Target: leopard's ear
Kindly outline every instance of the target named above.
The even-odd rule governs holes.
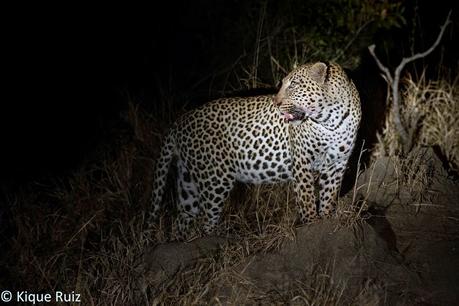
[[[313,64],[310,68],[309,74],[312,79],[317,82],[317,83],[322,84],[325,82],[327,70],[327,66],[326,64],[321,62],[316,62],[318,63]]]

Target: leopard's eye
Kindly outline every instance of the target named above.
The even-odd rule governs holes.
[[[299,83],[297,80],[291,80],[289,85],[288,88],[290,89],[294,89],[298,87]]]

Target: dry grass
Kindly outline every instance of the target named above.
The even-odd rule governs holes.
[[[459,159],[459,92],[457,84],[457,79],[452,82],[443,80],[435,81],[426,81],[423,74],[418,81],[414,81],[410,75],[404,79],[404,90],[402,93],[402,106],[401,104],[402,123],[408,132],[413,138],[414,149],[406,157],[402,157],[406,167],[400,170],[405,173],[409,173],[416,169],[413,165],[418,162],[417,158],[420,148],[424,146],[438,146],[448,162],[451,170],[458,171]],[[394,127],[392,115],[388,113],[384,130],[379,138],[379,143],[375,151],[376,155],[399,156],[401,151]]]
[[[384,156],[389,156],[395,168],[397,179],[397,185],[399,189],[404,188],[415,201],[423,202],[426,193],[424,192],[431,182],[433,169],[430,163],[429,147],[435,146],[439,148],[441,152],[448,162],[449,170],[457,173],[458,169],[459,153],[459,93],[456,81],[448,82],[444,80],[436,81],[426,81],[425,76],[421,76],[417,82],[409,74],[404,80],[404,89],[402,93],[401,115],[402,123],[409,134],[413,137],[412,141],[413,145],[412,149],[406,155],[401,154],[400,142],[394,127],[392,115],[389,111],[386,120],[385,126],[373,154],[375,159]]]
[[[131,304],[139,272],[135,268],[141,263],[140,259],[145,248],[152,240],[151,234],[143,230],[145,212],[147,211],[147,198],[144,191],[148,189],[151,167],[151,151],[139,137],[123,145],[117,153],[109,152],[104,148],[100,149],[105,153],[99,161],[89,164],[66,181],[56,182],[48,186],[31,186],[11,200],[12,227],[16,233],[14,240],[10,241],[10,252],[6,254],[7,264],[15,276],[10,283],[4,284],[4,288],[32,289],[36,292],[52,292],[56,290],[80,292],[86,304],[104,305],[108,303],[113,304]],[[139,121],[129,121],[136,134],[144,137],[145,143],[150,135],[141,134]],[[131,112],[138,112],[134,117],[138,120],[142,120],[137,109],[131,108]],[[145,131],[149,122],[143,121]]]
[[[280,288],[267,288],[261,287],[251,279],[245,276],[239,264],[250,258],[241,247],[244,242],[239,242],[227,246],[211,255],[201,259],[194,265],[180,270],[166,281],[159,284],[155,289],[149,303],[153,305],[163,304],[168,305],[191,305],[202,304],[249,305],[256,304],[283,305],[287,304],[302,305],[342,305],[343,295],[347,291],[346,283],[334,283],[332,264],[322,267],[312,262],[310,269],[312,275],[305,275],[291,284]],[[355,298],[360,300],[360,296],[369,295],[370,290],[363,286]]]
[[[420,102],[421,100],[421,106],[425,115],[420,133],[420,143],[429,146],[438,146],[448,161],[451,169],[459,173],[459,88],[457,85],[458,78],[452,82],[447,82],[443,80],[425,83],[426,81],[415,83],[410,79],[408,79],[410,91],[413,101],[417,95]]]
[[[315,267],[314,273],[310,275],[305,275],[303,279],[297,279],[294,283],[289,286],[268,290],[264,288],[260,288],[248,280],[242,279],[239,274],[232,275],[226,280],[227,284],[244,284],[237,290],[232,289],[232,294],[225,299],[225,304],[234,305],[250,305],[259,303],[273,305],[284,305],[288,304],[297,305],[343,305],[343,295],[347,289],[345,283],[333,283],[332,267],[328,266],[326,267]]]

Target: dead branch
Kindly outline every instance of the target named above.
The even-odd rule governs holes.
[[[400,110],[400,94],[399,90],[400,76],[402,71],[407,64],[420,58],[423,58],[430,54],[439,44],[446,28],[451,22],[450,18],[451,12],[450,10],[445,21],[441,28],[440,32],[432,46],[425,51],[415,54],[410,57],[404,58],[402,60],[395,70],[394,74],[392,75],[388,68],[381,63],[375,53],[375,46],[374,44],[368,47],[370,53],[373,57],[380,70],[382,71],[386,81],[391,88],[392,106],[391,110],[393,115],[394,124],[396,129],[399,134],[401,140],[404,153],[407,153],[411,148],[414,140],[412,139],[414,130],[408,131],[403,125],[401,121]]]

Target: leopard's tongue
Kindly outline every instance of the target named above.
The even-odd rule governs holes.
[[[305,118],[305,114],[303,113],[298,112],[294,112],[292,113],[284,113],[282,114],[285,121],[289,122],[292,121],[303,120]]]

